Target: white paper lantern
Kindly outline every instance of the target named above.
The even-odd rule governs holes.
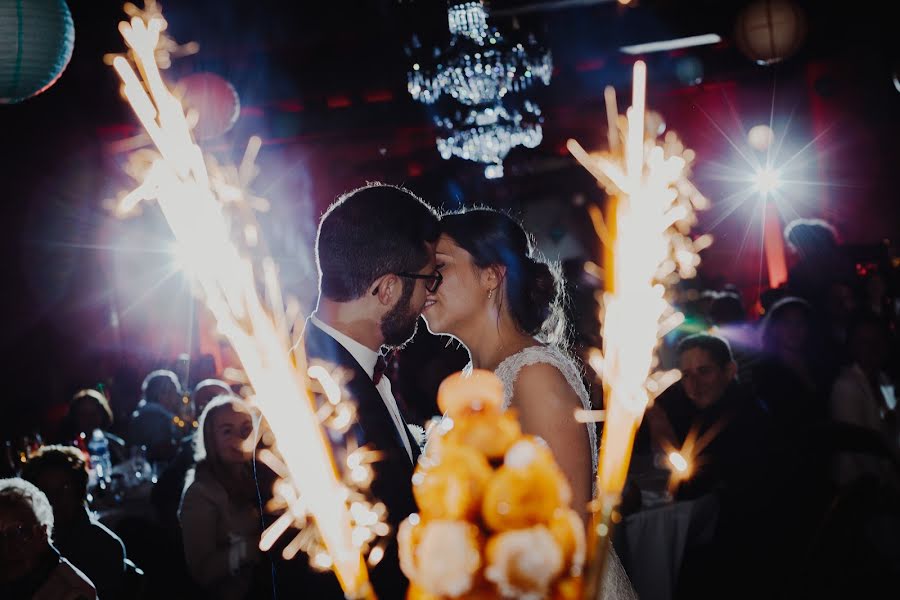
[[[240,112],[240,100],[234,87],[226,80],[217,74],[205,72],[190,74],[178,81],[178,89],[181,94],[182,100],[186,108],[196,110],[199,118],[193,132],[198,139],[205,140],[218,137],[228,132],[238,119]]]
[[[774,132],[768,125],[760,124],[751,128],[748,133],[748,142],[751,147],[758,151],[763,152],[770,147],[774,140]]]
[[[0,0],[0,104],[18,103],[42,92],[54,84],[66,67],[72,55],[75,35],[73,20],[65,0]]]
[[[738,47],[744,54],[761,65],[777,63],[797,51],[802,43],[806,32],[806,20],[803,11],[796,5],[788,0],[758,0],[745,8],[738,16],[735,32],[735,40]]]

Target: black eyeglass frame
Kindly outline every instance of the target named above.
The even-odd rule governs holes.
[[[425,289],[430,293],[436,292],[443,280],[443,276],[439,270],[435,270],[432,274],[427,275],[423,274],[403,272],[395,273],[396,276],[408,279],[419,280],[425,281]],[[372,295],[377,295],[379,288],[378,286],[373,290]]]

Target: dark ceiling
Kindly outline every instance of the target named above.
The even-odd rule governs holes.
[[[796,0],[808,16],[808,35],[798,54],[778,65],[761,68],[740,53],[733,43],[735,16],[747,2],[722,0],[642,0],[626,7],[614,2],[559,0],[498,0],[491,3],[495,26],[533,31],[553,50],[555,70],[550,87],[534,91],[545,112],[544,141],[538,149],[512,151],[503,180],[485,181],[477,164],[439,158],[427,108],[413,101],[406,91],[407,45],[415,33],[425,43],[440,43],[447,39],[446,4],[439,0],[301,0],[175,0],[163,3],[175,39],[200,42],[200,54],[174,61],[172,79],[194,72],[213,71],[232,81],[240,96],[243,110],[234,130],[210,146],[215,152],[237,156],[252,133],[264,137],[259,188],[278,205],[295,207],[273,235],[304,277],[309,275],[308,245],[319,212],[337,193],[373,179],[405,184],[437,205],[486,202],[528,212],[528,205],[552,202],[584,223],[570,201],[600,196],[592,179],[566,155],[564,141],[572,136],[592,148],[603,144],[602,89],[612,83],[623,99],[629,91],[631,59],[617,50],[623,45],[704,33],[720,33],[724,42],[715,46],[646,56],[650,80],[649,101],[698,153],[697,183],[714,203],[701,225],[714,231],[718,241],[705,257],[708,277],[729,276],[748,286],[760,280],[758,239],[748,226],[753,209],[729,205],[732,190],[720,181],[719,169],[736,158],[729,137],[741,146],[748,126],[771,120],[796,149],[810,148],[809,178],[820,180],[798,195],[785,217],[823,215],[835,220],[846,240],[869,244],[900,231],[895,183],[900,95],[891,78],[898,72],[896,26],[887,3]],[[101,208],[102,201],[130,184],[121,174],[122,157],[109,144],[137,133],[136,121],[119,96],[116,78],[101,56],[123,49],[116,27],[123,15],[117,0],[68,0],[77,27],[74,58],[59,81],[46,92],[17,106],[0,106],[0,131],[6,144],[0,175],[5,183],[2,281],[8,288],[1,305],[11,324],[0,337],[0,349],[21,365],[58,344],[62,329],[70,339],[84,333],[71,323],[83,318],[76,308],[102,292],[108,230],[118,230]],[[677,67],[687,57],[698,58],[704,71],[701,85],[687,85],[677,78]]]

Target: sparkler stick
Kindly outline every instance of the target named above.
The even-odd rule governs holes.
[[[296,496],[300,495],[304,509],[313,517],[328,554],[313,557],[318,564],[332,567],[348,598],[373,597],[357,539],[362,537],[347,508],[348,489],[340,483],[334,461],[317,419],[302,351],[290,351],[277,275],[273,263],[264,260],[262,277],[269,305],[265,306],[258,293],[252,263],[241,256],[230,236],[229,229],[200,148],[192,140],[182,106],[165,85],[157,67],[155,51],[164,22],[155,16],[146,22],[137,16],[119,26],[141,75],[140,79],[125,57],[116,57],[112,64],[122,80],[125,96],[161,155],[150,168],[143,182],[124,201],[132,205],[142,199],[156,199],[175,237],[181,263],[201,288],[206,303],[216,320],[218,328],[234,348],[255,391],[255,400],[271,426],[296,493],[288,517],[275,523],[263,536],[265,544],[270,544],[300,510]],[[248,149],[248,158],[258,150],[258,140]],[[246,162],[241,173],[246,176],[250,167]],[[288,547],[299,546],[300,540],[295,540]],[[320,381],[327,373],[319,373]]]
[[[606,86],[604,90],[604,95],[608,128],[608,141],[610,153],[614,154],[618,153],[619,148],[618,129],[617,125],[618,113],[617,103],[615,90],[613,86]]]
[[[618,519],[616,510],[625,484],[635,434],[649,400],[678,378],[674,373],[654,373],[654,353],[662,335],[681,320],[665,299],[665,284],[693,274],[700,245],[683,234],[693,223],[694,211],[706,202],[686,179],[685,169],[693,157],[670,132],[663,146],[657,144],[655,131],[645,140],[646,94],[646,65],[640,60],[634,65],[631,107],[627,111],[624,149],[619,150],[613,94],[607,89],[607,118],[610,123],[610,151],[602,154],[588,154],[572,139],[566,144],[575,158],[596,177],[611,197],[605,220],[591,214],[598,236],[604,243],[605,291],[601,316],[603,352],[592,352],[590,362],[603,379],[605,406],[597,479],[598,497],[594,500],[584,598],[598,598],[612,528]]]

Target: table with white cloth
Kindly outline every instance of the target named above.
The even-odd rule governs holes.
[[[685,552],[690,546],[707,543],[712,539],[718,516],[719,505],[715,496],[707,495],[695,500],[671,503],[643,510],[625,517],[616,535],[616,548],[640,600],[669,600],[673,597]]]

